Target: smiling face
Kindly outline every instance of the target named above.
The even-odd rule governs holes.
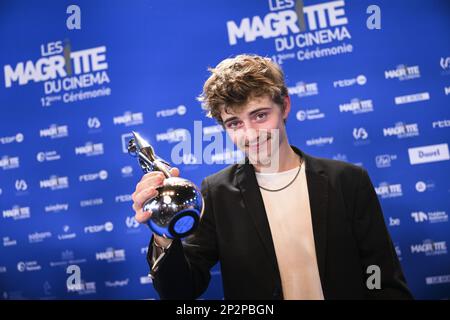
[[[278,151],[280,146],[287,141],[286,135],[285,122],[290,110],[290,102],[289,97],[285,97],[285,103],[284,108],[277,104],[267,95],[251,99],[246,104],[233,108],[222,109],[221,114],[221,118],[224,128],[232,141],[241,150],[245,153],[251,163],[264,166],[274,165],[279,155]]]

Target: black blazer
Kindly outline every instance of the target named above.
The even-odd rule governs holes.
[[[198,230],[184,242],[175,240],[160,264],[152,283],[162,299],[195,299],[205,291],[210,281],[210,268],[220,261],[225,299],[282,299],[281,281],[270,229],[261,194],[259,190],[253,166],[247,162],[230,166],[204,179],[201,187],[205,202],[205,211]],[[384,221],[381,207],[367,172],[360,167],[343,162],[312,157],[293,147],[306,161],[306,172],[316,252],[321,283],[325,299],[412,299]],[[366,285],[367,269],[371,265],[378,265],[381,271],[381,289],[369,290]],[[147,259],[151,267],[152,246],[150,244]]]

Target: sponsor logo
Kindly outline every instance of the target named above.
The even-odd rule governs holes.
[[[399,65],[396,69],[390,70],[385,71],[385,79],[397,79],[401,81],[408,80],[417,79],[415,78],[420,78],[420,70],[418,65],[413,66]]]
[[[354,114],[359,114],[371,112],[374,110],[373,107],[373,102],[372,100],[368,100],[352,99],[350,103],[340,104],[339,107],[339,111],[342,113],[346,112],[350,112]]]
[[[375,188],[377,195],[383,199],[394,198],[403,196],[402,188],[402,184],[390,184],[386,182],[382,182],[376,187]]]
[[[39,152],[36,154],[36,158],[38,162],[53,161],[60,160],[61,158],[61,156],[56,152],[58,151],[46,151],[44,152]]]
[[[179,107],[168,109],[160,110],[156,112],[156,116],[159,117],[168,117],[176,115],[182,116],[186,114],[187,110],[186,106],[182,105],[177,106]]]
[[[410,249],[412,254],[418,254],[422,253],[428,256],[442,255],[447,254],[447,248],[446,241],[434,241],[430,239],[426,239],[420,244],[415,244],[411,245]]]
[[[417,223],[427,222],[431,224],[438,223],[448,222],[448,214],[444,211],[433,211],[429,212],[417,211],[418,212],[413,212],[412,211],[411,216],[414,220],[416,224]]]
[[[11,218],[14,220],[19,220],[26,219],[30,218],[31,213],[30,211],[30,207],[25,207],[15,206],[10,209],[4,210],[3,211],[3,218]]]
[[[87,142],[85,145],[81,146],[75,148],[75,154],[77,155],[94,156],[101,155],[105,152],[104,151],[103,143],[97,143]]]
[[[397,155],[393,154],[385,154],[381,155],[378,155],[376,156],[375,161],[377,168],[384,168],[391,167],[392,163],[392,161],[397,160]]]
[[[21,133],[17,133],[16,135],[10,136],[0,137],[0,144],[8,144],[16,142],[19,143],[23,142],[24,138],[24,135]]]
[[[105,223],[98,225],[91,225],[84,227],[84,233],[93,234],[91,233],[108,232],[112,232],[114,228],[114,226],[112,222],[109,221]]]
[[[143,124],[144,121],[142,112],[134,113],[130,111],[126,111],[122,116],[118,116],[113,118],[113,121],[114,125],[125,125],[126,127],[130,126],[139,125]]]
[[[361,86],[365,85],[367,83],[367,79],[365,75],[360,75],[355,78],[346,79],[338,80],[333,82],[333,87],[336,88],[341,88],[353,86],[356,84],[360,85]]]
[[[49,138],[54,139],[66,137],[68,136],[68,127],[67,125],[63,125],[52,124],[49,128],[43,129],[41,129],[39,134],[41,138]]]
[[[315,109],[299,110],[296,115],[296,117],[298,121],[313,120],[321,119],[325,117],[325,114],[318,109],[317,108]]]
[[[45,189],[47,188],[53,191],[56,190],[64,189],[69,188],[69,181],[67,176],[59,177],[55,175],[53,175],[48,179],[40,180],[39,184],[41,189]]]
[[[19,157],[12,157],[5,155],[0,158],[0,168],[2,168],[4,170],[8,170],[18,168],[20,167],[20,164]]]
[[[395,104],[398,105],[416,102],[425,101],[430,99],[430,95],[429,92],[424,92],[420,93],[414,94],[395,97]]]
[[[408,149],[410,164],[413,165],[427,163],[443,161],[450,160],[448,144],[439,144],[435,145],[431,145],[411,148]]]
[[[406,124],[402,122],[398,122],[392,127],[383,128],[383,136],[386,137],[395,136],[399,139],[408,138],[412,137],[419,136],[419,128],[417,123],[414,123]]]

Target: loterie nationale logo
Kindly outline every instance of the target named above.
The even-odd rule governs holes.
[[[58,102],[68,103],[105,96],[111,95],[111,88],[109,87],[110,79],[108,75],[108,63],[106,57],[106,46],[100,46],[76,51],[72,51],[70,41],[56,41],[40,45],[40,53],[41,57],[35,61],[30,59],[25,61],[21,61],[14,64],[7,64],[3,66],[4,76],[4,84],[6,88],[28,85],[32,83],[43,83],[43,95],[40,100],[42,106],[47,107]]]
[[[294,59],[301,61],[354,52],[352,44],[344,42],[353,39],[347,27],[348,21],[345,11],[345,0],[330,1],[311,5],[303,6],[303,0],[290,0],[282,1],[268,0],[269,10],[270,12],[263,16],[244,17],[239,21],[227,20],[228,42],[232,46],[242,43],[249,43],[259,40],[268,39],[273,40],[276,53],[272,58],[280,64],[285,60]]]

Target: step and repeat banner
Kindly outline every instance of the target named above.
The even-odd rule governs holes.
[[[0,298],[6,299],[158,299],[149,277],[146,256],[151,231],[134,220],[131,196],[142,174],[136,160],[127,153],[127,144],[134,129],[150,140],[159,155],[180,168],[181,175],[199,185],[204,177],[218,171],[242,156],[231,148],[211,148],[213,142],[228,143],[221,127],[205,115],[196,99],[208,74],[207,68],[230,56],[242,53],[254,53],[270,57],[284,68],[293,106],[287,124],[290,142],[310,154],[354,163],[368,170],[383,208],[385,218],[408,282],[417,299],[448,299],[450,295],[450,221],[450,163],[449,158],[450,118],[450,2],[446,0],[425,1],[421,0],[370,1],[362,0],[260,0],[76,1],[15,1],[1,0],[0,9]],[[213,268],[211,283],[203,298],[223,298],[219,265]],[[171,151],[182,142],[190,142],[191,150],[174,159]],[[75,276],[82,280],[75,285],[68,280]]]

